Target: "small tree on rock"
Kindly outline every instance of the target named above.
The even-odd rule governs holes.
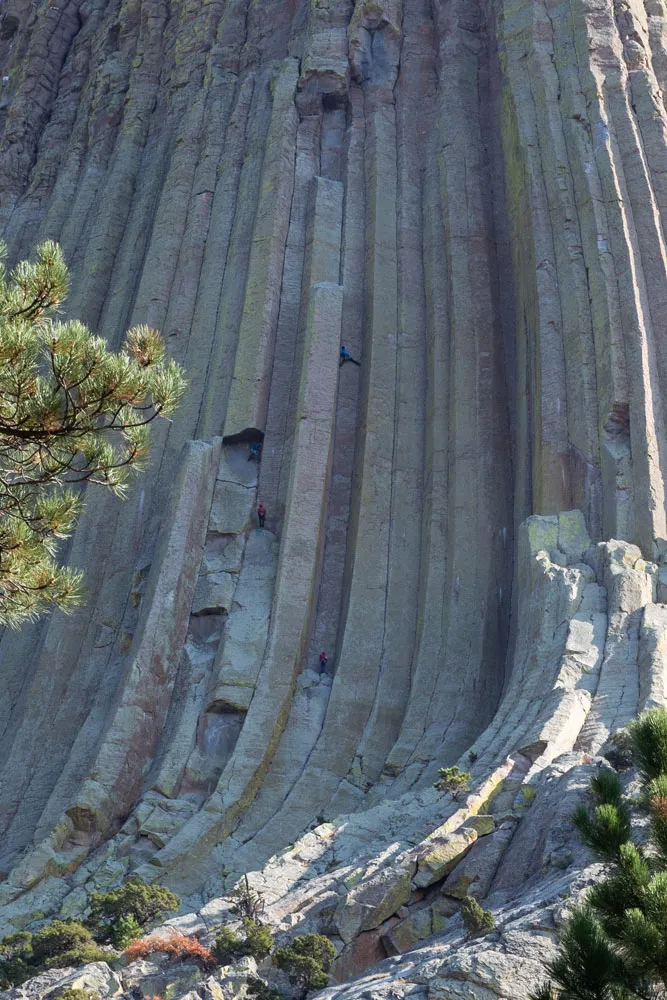
[[[104,893],[95,893],[91,896],[90,905],[89,923],[98,938],[112,942],[118,948],[124,948],[151,924],[159,920],[164,913],[177,910],[180,905],[180,898],[166,887],[153,884],[147,884],[137,876],[130,876],[122,886]]]
[[[466,896],[461,907],[461,914],[464,925],[470,933],[478,935],[488,933],[495,928],[495,923],[493,915],[490,911],[484,909],[474,897]]]
[[[314,934],[306,934],[295,938],[290,945],[276,949],[273,956],[274,963],[288,974],[290,982],[299,988],[304,996],[309,990],[326,988],[328,981],[328,973],[335,956],[335,947],[326,936]]]

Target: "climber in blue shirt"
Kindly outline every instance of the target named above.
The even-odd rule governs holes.
[[[346,346],[341,346],[340,353],[340,358],[339,367],[341,367],[347,360],[360,367],[360,363],[352,357],[349,351]]]

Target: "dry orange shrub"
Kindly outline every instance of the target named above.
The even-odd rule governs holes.
[[[156,935],[133,941],[123,952],[129,963],[158,952],[167,954],[172,960],[189,960],[198,962],[205,969],[211,969],[215,967],[215,961],[212,955],[196,938],[178,934],[166,939]]]

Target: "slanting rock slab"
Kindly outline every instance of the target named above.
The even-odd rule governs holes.
[[[475,843],[467,855],[445,879],[441,891],[447,895],[459,899],[469,895],[482,900],[489,890],[495,873],[506,848],[514,835],[515,823],[510,821],[497,830],[490,836],[482,838]]]
[[[422,940],[430,936],[433,932],[433,913],[430,906],[423,906],[396,924],[388,932],[382,939],[389,954],[397,954],[406,952],[412,949]]]
[[[414,878],[414,885],[420,888],[426,888],[446,876],[458,863],[465,855],[475,842],[478,836],[477,831],[465,826],[460,832],[426,841],[422,847],[417,872]]]
[[[470,817],[466,822],[466,826],[476,831],[479,838],[480,837],[486,836],[492,833],[495,827],[495,818],[491,815],[483,814]]]
[[[413,867],[409,865],[401,867],[388,867],[382,869],[360,883],[349,892],[334,914],[334,923],[343,941],[349,944],[360,932],[374,929],[395,913],[410,898]]]

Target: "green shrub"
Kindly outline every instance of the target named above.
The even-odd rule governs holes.
[[[258,960],[265,958],[270,952],[273,945],[273,936],[269,926],[263,925],[244,917],[243,924],[245,935],[245,940],[243,943],[244,954],[249,955]]]
[[[233,933],[228,927],[221,927],[217,933],[214,946],[211,950],[216,962],[220,965],[230,964],[234,959],[243,955],[244,942],[242,938]]]
[[[87,946],[96,947],[90,930],[78,921],[55,920],[32,935],[32,961],[39,965],[46,965],[66,954],[72,953]]]
[[[236,958],[246,955],[252,956],[259,961],[270,953],[273,943],[273,938],[270,928],[246,917],[242,920],[244,936],[238,936],[227,927],[223,927],[218,931],[212,953],[219,964],[228,964]]]
[[[644,713],[628,727],[633,763],[644,783],[648,782],[663,773],[667,773],[667,712],[663,709],[657,708]]]
[[[462,772],[458,766],[447,768],[439,768],[439,779],[435,782],[433,786],[436,790],[449,792],[453,794],[468,790],[471,777],[470,773],[466,772]]]
[[[495,925],[494,917],[490,911],[483,909],[477,900],[473,897],[467,896],[463,901],[461,908],[461,914],[464,925],[470,933],[479,934],[485,934],[494,929]]]
[[[143,929],[139,924],[136,918],[132,913],[118,918],[112,923],[108,935],[111,942],[115,948],[122,951],[133,941],[140,937],[143,933]]]
[[[33,934],[26,932],[16,932],[4,937],[0,942],[0,989],[5,990],[14,985],[20,985],[33,975],[35,970],[31,967],[32,951],[31,943]]]
[[[276,965],[288,974],[290,982],[301,989],[304,995],[311,989],[324,989],[328,984],[328,973],[335,955],[335,948],[329,939],[322,935],[307,934],[295,938],[290,945],[276,949],[273,958]]]
[[[247,994],[255,1000],[281,1000],[281,995],[278,989],[269,985],[265,980],[257,976],[253,976],[246,979],[247,990]]]
[[[57,994],[55,1000],[100,1000],[100,994],[90,989],[76,988],[68,987]]]
[[[0,980],[4,983],[18,985],[47,968],[60,968],[107,960],[109,956],[98,947],[89,929],[77,921],[55,920],[35,933],[21,932],[7,936],[0,941]]]
[[[149,924],[158,920],[167,912],[177,910],[180,905],[180,899],[166,887],[144,883],[142,879],[133,875],[120,887],[104,893],[96,893],[91,896],[89,923],[98,939],[111,941],[118,947],[122,947],[141,934]]]
[[[86,943],[82,943],[71,949],[63,952],[50,958],[44,963],[47,968],[62,968],[83,965],[95,962],[108,961],[109,957],[109,953],[100,949],[94,941]]]

